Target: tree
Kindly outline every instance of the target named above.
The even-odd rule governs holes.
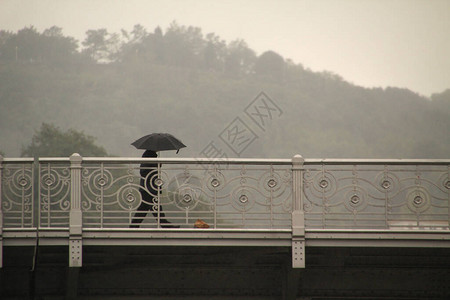
[[[8,31],[2,30],[0,30],[0,59],[4,59],[2,58],[6,57],[6,52],[7,54],[6,48],[10,39],[13,35],[13,33]]]
[[[13,60],[27,62],[33,62],[42,60],[42,45],[41,36],[33,26],[29,27],[26,27],[18,31],[17,34],[13,34],[3,33],[2,43],[1,47],[2,59],[13,61]]]
[[[47,61],[59,64],[64,64],[72,60],[77,56],[78,52],[77,53],[78,44],[77,40],[71,37],[67,37],[62,34],[62,29],[55,26],[49,28],[44,30],[41,37],[43,44],[42,51],[43,49],[43,55],[46,61]]]
[[[253,67],[254,63],[256,59],[256,55],[254,51],[249,48],[244,40],[236,40],[231,42],[228,46],[228,53],[225,59],[225,74],[231,77],[237,78],[243,75],[248,75],[251,71]]]
[[[12,33],[5,31],[0,31],[0,59],[8,61],[17,61],[30,63],[39,62],[58,64],[65,64],[71,61],[78,56],[77,47],[78,49],[78,41],[71,37],[67,37],[62,34],[62,29],[55,26],[44,30],[41,35],[34,27],[27,27],[20,30],[16,33]]]
[[[435,93],[431,95],[431,100],[432,105],[436,110],[441,112],[442,113],[446,113],[450,116],[450,89],[447,89],[441,93]]]
[[[441,93],[434,93],[431,95],[431,99],[434,101],[445,101],[450,102],[450,89],[447,89]]]
[[[155,58],[158,63],[163,63],[164,61],[164,40],[162,31],[160,27],[158,27],[160,26],[156,27],[152,36],[151,35],[151,39],[155,55]]]
[[[273,51],[266,51],[258,57],[255,66],[254,71],[255,69],[255,74],[261,78],[264,78],[276,81],[282,81],[284,77],[285,69],[285,63],[283,57]]]
[[[97,62],[105,63],[109,62],[115,58],[120,48],[119,41],[120,43],[118,34],[109,34],[106,29],[102,28],[103,29],[91,30],[86,31],[86,37],[82,44],[85,48],[83,51],[83,53],[88,55],[91,59]]]
[[[71,155],[74,153],[78,153],[83,156],[107,156],[107,152],[103,147],[95,145],[95,138],[70,128],[68,131],[64,132],[59,128],[52,124],[42,123],[40,130],[36,132],[32,138],[32,143],[22,150],[21,157],[66,157]]]
[[[117,61],[124,63],[135,62],[141,64],[147,60],[149,55],[151,57],[153,55],[148,53],[152,51],[148,45],[148,41],[151,36],[143,26],[139,24],[135,24],[131,33],[123,29],[121,31],[122,40],[119,42],[120,46],[117,57]]]
[[[218,36],[213,33],[206,34],[206,46],[204,49],[204,63],[206,69],[211,70],[222,71],[224,63],[226,52],[226,45],[225,41],[221,40],[219,36]]]
[[[205,46],[205,42],[200,28],[191,26],[187,27],[183,26],[179,26],[176,22],[172,22],[164,35],[164,45],[166,54],[165,57],[165,63],[171,65],[185,67],[198,67],[203,59],[201,55]]]

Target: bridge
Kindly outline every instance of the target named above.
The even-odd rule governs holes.
[[[130,158],[110,158],[84,157],[75,154],[65,158],[0,158],[0,294],[2,299],[25,297],[44,299],[109,299],[113,298],[192,299],[395,299],[425,299],[450,298],[450,160],[314,159],[304,159],[299,154],[289,159]],[[157,200],[138,229],[131,226],[142,199],[139,171],[142,163],[156,163],[158,172],[151,173]],[[180,228],[165,228],[163,215]],[[207,223],[209,228],[195,228],[198,219]]]

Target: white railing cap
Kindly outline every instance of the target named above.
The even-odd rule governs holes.
[[[243,158],[225,158],[221,159],[201,158],[153,158],[119,157],[106,157],[102,158],[94,157],[84,157],[82,162],[110,162],[133,163],[139,163],[148,161],[160,163],[171,164],[253,164],[258,165],[262,164],[269,165],[287,165],[291,164],[291,159],[285,159]]]
[[[34,162],[34,158],[27,158],[29,157],[21,158],[11,158],[3,157],[2,159],[3,163],[30,163]]]
[[[320,165],[322,164],[329,165],[446,165],[450,164],[450,159],[305,159],[305,164],[316,164]]]
[[[240,158],[225,158],[221,159],[201,158],[152,158],[130,157],[83,157],[82,160],[85,163],[134,163],[151,162],[167,164],[219,164],[217,165],[238,164],[267,165],[290,165],[293,163],[292,159]],[[323,158],[321,159],[313,158],[311,159],[304,159],[304,165],[339,165],[450,165],[450,159],[335,159]],[[40,157],[38,162],[70,162],[70,157]],[[34,158],[3,158],[3,162],[31,162]]]

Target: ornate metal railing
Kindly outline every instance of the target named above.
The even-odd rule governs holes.
[[[69,158],[55,158],[53,159],[40,159],[39,164],[39,226],[44,228],[59,227],[69,227],[69,215],[71,207],[71,172]]]
[[[367,228],[371,229],[382,228],[448,228],[450,219],[450,166],[448,160],[310,160],[305,162],[304,179],[304,198],[305,224],[307,228]]]
[[[15,159],[9,158],[4,158],[0,156],[0,235],[3,228],[30,228],[35,226],[34,221],[34,160],[31,158],[19,158]]]
[[[151,194],[156,200],[150,202],[146,215],[142,217],[141,228],[153,228],[163,226],[166,219],[174,225],[192,228],[195,222],[200,218],[212,228],[287,228],[291,227],[292,196],[290,160],[236,160],[224,162],[196,159],[147,159],[125,158],[83,158],[80,176],[81,186],[80,206],[84,228],[128,228],[139,217],[135,215],[139,210],[140,203],[149,199],[142,199],[143,194]],[[40,218],[42,227],[69,227],[70,193],[70,173],[71,167],[69,159],[40,159]],[[157,164],[158,172],[149,175],[156,193],[150,187],[141,187],[140,166],[144,162],[152,162]]]
[[[140,228],[156,228],[163,225],[164,217],[176,225],[189,228],[200,218],[212,228],[255,228],[276,229],[291,228],[293,211],[302,211],[306,229],[358,228],[367,229],[416,228],[449,228],[450,212],[450,160],[305,160],[294,167],[293,160],[251,159],[238,159],[216,160],[200,159],[84,158],[73,156],[69,158],[40,158],[35,185],[33,159],[8,159],[0,157],[1,200],[2,228],[30,228],[38,225],[42,228],[70,228],[71,216],[79,216],[82,228],[129,228],[142,201],[142,187],[139,173],[141,162],[152,162],[158,165],[153,188],[158,191],[154,196],[158,200],[149,202],[151,211],[144,216]],[[146,186],[143,193],[152,193]],[[70,215],[75,210],[81,213]]]

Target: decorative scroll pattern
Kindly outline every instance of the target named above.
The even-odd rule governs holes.
[[[39,173],[40,185],[39,184],[40,192],[40,227],[69,227],[70,195],[70,164],[46,163],[40,165]]]
[[[216,166],[207,169],[208,165],[174,165],[168,164],[159,168],[159,172],[149,176],[158,176],[154,180],[150,180],[160,192],[152,208],[157,213],[161,209],[172,223],[186,227],[191,227],[198,218],[202,219],[212,227],[233,228],[289,228],[291,224],[290,215],[292,209],[291,182],[291,172],[288,166],[276,168],[270,165],[258,166],[237,165],[220,168]],[[141,201],[139,169],[139,165],[87,164],[82,167],[82,194],[83,226],[88,227],[128,227]],[[160,220],[149,212],[146,217],[141,227],[155,227]]]
[[[4,163],[2,175],[2,196],[3,226],[7,228],[29,228],[34,226],[33,205],[33,201],[34,197],[33,192],[33,162],[28,163]]]
[[[394,166],[366,166],[362,165],[354,166],[323,166],[308,166],[304,173],[304,208],[307,228],[399,228],[403,227],[434,228],[448,228],[450,217],[449,203],[450,199],[449,167],[445,165],[439,166],[416,166],[412,165]]]
[[[107,166],[103,164],[89,164],[82,167],[82,191],[81,208],[83,212],[83,226],[88,227],[128,227],[130,223],[131,218],[138,207],[140,203],[139,183],[140,179],[135,173],[135,168],[131,165],[125,165],[111,164]]]

